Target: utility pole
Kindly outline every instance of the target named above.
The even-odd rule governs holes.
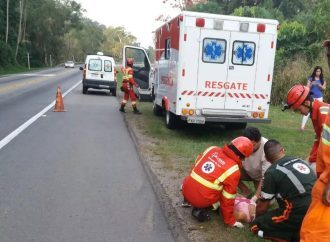
[[[28,68],[30,71],[30,59],[29,52],[27,52]]]

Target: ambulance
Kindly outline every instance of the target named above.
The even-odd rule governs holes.
[[[171,129],[178,127],[183,122],[195,124],[216,123],[221,123],[230,128],[245,128],[248,123],[270,123],[269,112],[277,36],[279,24],[277,20],[264,19],[230,16],[184,11],[177,16],[160,27],[155,32],[155,60],[152,68],[146,51],[142,48],[131,46],[124,46],[123,53],[123,63],[125,67],[125,59],[131,57],[135,59],[134,68],[134,77],[140,86],[139,95],[152,97],[154,114],[159,115],[165,113],[165,125]]]

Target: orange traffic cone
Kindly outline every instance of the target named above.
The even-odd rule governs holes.
[[[55,106],[53,111],[56,112],[65,112],[66,110],[64,109],[64,105],[63,101],[62,94],[60,86],[58,86],[57,89],[56,97],[56,101]]]

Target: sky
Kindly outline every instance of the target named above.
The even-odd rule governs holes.
[[[137,42],[140,42],[142,47],[148,48],[150,46],[154,46],[153,41],[153,31],[163,23],[155,20],[159,15],[174,17],[179,13],[179,9],[173,9],[167,5],[163,4],[163,0],[74,0],[82,5],[82,8],[87,11],[83,14],[88,18],[98,22],[108,27],[110,26],[115,27],[123,26],[127,32],[129,32],[137,38]]]

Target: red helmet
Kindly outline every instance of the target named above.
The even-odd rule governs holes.
[[[134,59],[132,58],[127,58],[127,63],[126,61],[127,65],[133,65],[134,61]]]
[[[249,157],[253,152],[253,145],[252,141],[248,138],[243,136],[240,136],[231,141],[231,144],[245,157]]]
[[[293,108],[291,109],[296,110],[306,99],[311,89],[306,86],[300,85],[294,85],[288,92],[286,100],[286,104],[288,108]]]

